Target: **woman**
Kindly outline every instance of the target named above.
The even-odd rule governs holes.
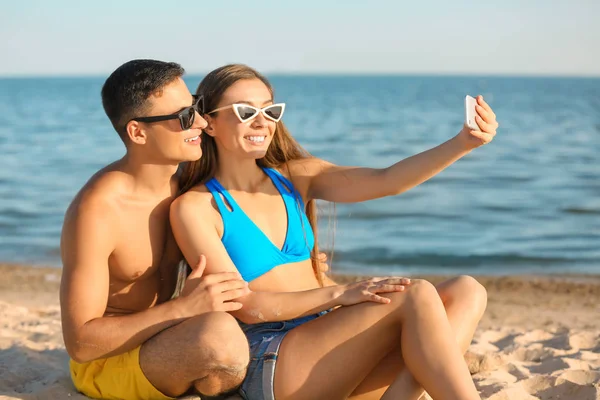
[[[239,271],[249,284],[250,294],[237,299],[239,310],[231,312],[239,321],[249,340],[252,359],[240,394],[249,399],[418,399],[424,388],[435,399],[479,399],[463,357],[485,308],[485,291],[473,278],[461,277],[444,283],[437,288],[423,280],[410,281],[400,278],[379,278],[348,285],[334,285],[319,272],[314,203],[316,199],[339,202],[358,202],[403,192],[425,181],[475,148],[492,141],[497,125],[492,109],[478,96],[478,123],[482,132],[463,128],[455,138],[433,149],[402,161],[386,169],[339,167],[311,156],[296,143],[281,121],[285,105],[273,103],[273,89],[262,75],[244,65],[229,65],[214,70],[200,83],[197,94],[204,96],[207,125],[202,140],[203,158],[186,166],[181,177],[182,194],[171,206],[171,222],[176,239],[190,265],[195,265],[199,255],[207,256],[206,272]]]

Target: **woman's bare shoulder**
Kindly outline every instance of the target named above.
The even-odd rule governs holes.
[[[283,174],[288,178],[293,177],[300,177],[313,176],[317,174],[324,166],[328,164],[327,162],[323,160],[316,157],[310,157],[294,160],[289,161],[282,166],[279,170]]]
[[[213,208],[212,203],[213,195],[204,184],[200,184],[193,187],[176,198],[171,205],[171,208],[183,212],[195,212],[193,211],[204,213],[209,211]]]

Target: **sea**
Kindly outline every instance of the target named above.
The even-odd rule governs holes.
[[[320,204],[320,247],[333,251],[332,268],[333,272],[374,275],[463,274],[491,275],[518,274],[600,274],[600,78],[465,76],[441,76],[267,75],[275,88],[275,101],[286,103],[285,123],[300,143],[314,155],[339,165],[383,168],[449,140],[460,131],[464,117],[464,96],[481,94],[493,108],[500,125],[494,141],[470,153],[428,181],[400,195],[356,204]],[[0,262],[60,267],[60,232],[66,208],[81,186],[101,167],[123,156],[125,148],[101,108],[100,90],[106,77],[0,78]],[[203,76],[184,77],[192,93]]]

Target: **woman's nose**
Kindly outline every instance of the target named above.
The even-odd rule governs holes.
[[[257,116],[254,119],[252,125],[256,127],[264,127],[268,121],[262,112],[259,112]]]

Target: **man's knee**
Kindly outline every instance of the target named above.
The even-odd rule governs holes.
[[[198,317],[194,324],[197,330],[195,347],[199,350],[199,358],[198,363],[202,365],[206,374],[204,378],[193,383],[197,390],[204,395],[213,396],[235,389],[240,386],[245,376],[249,360],[249,347],[247,339],[235,319],[227,313],[213,312]]]
[[[197,326],[197,348],[202,349],[207,359],[201,361],[209,368],[238,370],[237,369],[246,369],[249,361],[249,347],[248,342],[245,336],[234,317],[226,313],[218,312],[211,312],[198,317]]]

